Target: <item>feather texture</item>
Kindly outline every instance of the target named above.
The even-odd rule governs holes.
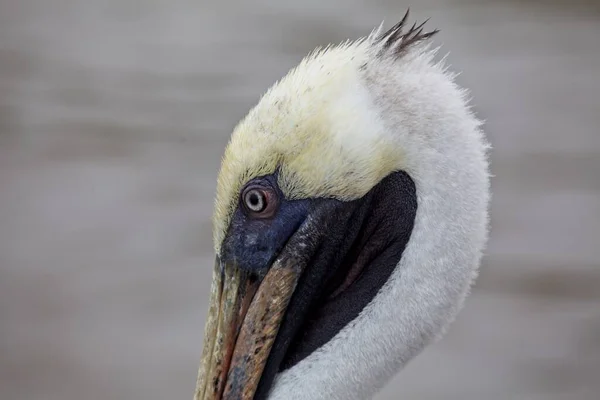
[[[435,50],[430,50],[429,40],[437,31],[423,33],[423,24],[405,30],[408,14],[399,23],[383,34],[380,29],[363,39],[315,51],[268,91],[236,128],[226,150],[218,180],[214,226],[215,247],[218,252],[242,186],[249,179],[279,170],[280,187],[288,198],[329,197],[347,200],[361,197],[387,175],[396,170],[406,171],[415,182],[418,205],[413,232],[400,262],[385,285],[369,305],[330,341],[293,367],[277,376],[270,396],[271,400],[361,400],[370,397],[425,346],[440,337],[458,313],[476,275],[487,239],[489,194],[488,147],[479,122],[469,107],[466,91],[455,84],[454,77],[443,63],[434,61]]]

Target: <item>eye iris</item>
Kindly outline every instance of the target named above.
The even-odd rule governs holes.
[[[248,194],[246,198],[248,207],[253,211],[258,212],[263,210],[265,202],[264,201],[263,195],[256,190],[251,190]]]

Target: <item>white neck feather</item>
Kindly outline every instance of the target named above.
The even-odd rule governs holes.
[[[488,146],[479,128],[480,124],[470,111],[464,91],[457,87],[443,66],[432,62],[433,54],[417,46],[398,60],[373,57],[363,72],[364,81],[360,85],[370,97],[372,118],[380,119],[404,156],[402,169],[415,181],[418,207],[412,235],[399,263],[386,285],[358,317],[336,335],[332,340],[290,369],[278,375],[269,398],[273,400],[360,400],[369,398],[411,359],[442,334],[458,313],[476,275],[487,237],[489,190],[489,179],[486,152]]]

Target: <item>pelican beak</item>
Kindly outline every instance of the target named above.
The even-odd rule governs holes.
[[[276,337],[299,278],[307,266],[316,238],[311,234],[310,221],[292,236],[285,247],[272,264],[260,274],[245,271],[233,262],[224,263],[217,257],[214,270],[209,311],[205,328],[203,351],[194,399],[199,400],[238,399],[253,399]]]

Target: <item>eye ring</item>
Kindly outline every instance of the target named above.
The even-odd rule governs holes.
[[[272,216],[276,210],[278,201],[277,194],[270,188],[259,185],[248,185],[242,192],[240,200],[244,209],[248,215],[257,218],[267,218]]]

